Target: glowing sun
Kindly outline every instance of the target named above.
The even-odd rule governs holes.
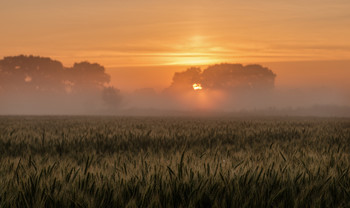
[[[201,84],[195,83],[192,85],[194,90],[197,91],[198,90],[202,90],[202,88]]]

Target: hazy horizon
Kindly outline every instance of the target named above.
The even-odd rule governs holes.
[[[23,56],[6,57],[0,61],[0,95],[2,99],[0,113],[4,115],[9,114],[22,115],[126,115],[182,115],[190,113],[192,115],[224,115],[225,112],[234,115],[247,115],[251,114],[264,115],[290,115],[349,116],[350,102],[348,95],[348,85],[346,78],[347,69],[337,68],[330,73],[327,80],[324,76],[318,76],[313,73],[302,73],[303,67],[314,66],[314,62],[272,63],[265,63],[265,65],[247,64],[217,64],[206,66],[190,67],[180,66],[174,67],[170,70],[159,68],[153,69],[153,77],[147,76],[151,68],[121,69],[118,75],[113,69],[108,70],[97,63],[82,62],[76,63],[71,67],[64,66],[60,61],[45,57]],[[329,67],[336,67],[337,62],[329,61],[316,71],[321,75],[330,72]],[[159,84],[167,80],[167,85],[158,88],[146,83]],[[173,72],[170,79],[162,78],[156,73],[163,72],[163,76]],[[281,70],[273,70],[267,66],[277,67]],[[128,85],[123,85],[123,79]],[[348,63],[343,61],[338,64]],[[199,88],[195,88],[198,84]]]
[[[346,0],[276,1],[246,1],[212,0],[172,1],[149,0],[121,1],[102,0],[97,2],[92,0],[70,2],[66,1],[55,2],[40,0],[27,1],[21,0],[0,2],[0,22],[4,29],[0,34],[0,59],[7,57],[17,57],[21,54],[51,58],[51,61],[19,59],[15,61],[17,65],[23,61],[22,68],[3,61],[3,72],[0,76],[0,114],[17,114],[28,112],[36,114],[58,113],[99,114],[112,114],[129,109],[155,109],[161,111],[234,111],[263,109],[314,108],[314,106],[330,106],[342,108],[350,106],[350,60],[350,2]],[[215,70],[210,76],[204,72],[208,67],[223,63],[249,65],[260,65],[261,69],[250,74],[234,65]],[[276,75],[273,79],[273,88],[263,93],[255,86],[268,81],[257,77],[264,73],[262,67],[270,70]],[[192,77],[186,75],[173,86],[175,75],[192,67],[198,67],[202,70]],[[196,91],[190,88],[197,80],[205,83],[202,90]],[[163,92],[172,86],[184,89],[175,92],[170,96]],[[42,69],[35,71],[33,64]],[[222,82],[213,79],[221,76]],[[94,76],[99,76],[99,80],[94,80]]]

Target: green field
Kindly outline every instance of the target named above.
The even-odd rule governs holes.
[[[233,118],[137,117],[0,117],[0,207],[350,207],[350,119],[302,118]]]

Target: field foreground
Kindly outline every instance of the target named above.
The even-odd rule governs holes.
[[[189,118],[141,117],[0,117],[0,207],[350,207],[350,119],[294,118]]]

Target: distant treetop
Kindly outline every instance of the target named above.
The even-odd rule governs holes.
[[[61,62],[46,57],[18,55],[20,56],[16,56],[6,57],[0,61],[0,88],[6,91],[10,91],[53,92],[73,93],[77,93],[88,90],[95,90],[102,89],[104,85],[108,84],[110,81],[110,76],[105,73],[104,67],[96,63],[92,64],[88,62],[75,63],[72,67],[64,67]]]
[[[202,71],[200,68],[194,67],[190,68],[185,71],[181,72],[176,72],[173,77],[173,81],[171,85],[167,90],[174,91],[191,90],[194,83],[202,84],[203,89],[222,90],[226,91],[249,90],[270,90],[274,88],[274,84],[276,75],[269,69],[260,65],[248,65],[244,66],[241,64],[228,64],[219,64],[213,65],[208,67]]]

